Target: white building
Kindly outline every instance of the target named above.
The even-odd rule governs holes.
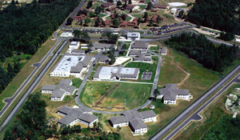
[[[236,41],[239,42],[240,42],[240,37],[236,37]]]
[[[92,62],[93,62],[95,58],[91,56],[79,55],[64,55],[57,65],[55,67],[50,74],[50,76],[57,77],[65,77],[74,76],[80,78],[82,72],[87,71],[87,70],[90,66]]]
[[[60,37],[73,37],[74,36],[73,33],[69,32],[64,32],[62,33],[61,33]]]
[[[189,90],[179,89],[177,88],[177,84],[166,84],[165,88],[163,88],[159,90],[160,93],[161,94],[156,97],[159,98],[163,98],[164,105],[165,104],[176,104],[176,100],[178,99],[189,100],[193,97],[192,96],[189,92]]]
[[[140,72],[139,68],[127,68],[119,66],[117,67],[103,66],[99,66],[101,67],[98,67],[93,77],[94,80],[119,80],[124,79],[137,80],[138,78],[139,72]]]
[[[90,126],[94,126],[92,125],[96,122],[98,122],[98,117],[94,115],[91,114],[93,113],[89,110],[85,110],[80,108],[72,108],[68,106],[64,106],[60,108],[57,111],[58,114],[64,117],[62,118],[58,121],[59,126],[60,125],[63,124],[71,126],[75,125],[76,123],[80,123]]]
[[[128,31],[127,36],[128,41],[129,39],[134,40],[140,40],[140,33],[138,32],[129,32]]]
[[[73,95],[76,90],[76,88],[70,85],[72,85],[72,80],[68,79],[62,79],[60,83],[57,85],[45,85],[42,87],[41,92],[42,93],[52,94],[51,96],[51,100],[54,101],[62,101],[66,95]]]
[[[157,115],[151,110],[147,111],[139,112],[137,111],[125,112],[123,115],[115,117],[113,117],[110,119],[110,123],[112,126],[114,128],[128,126],[130,127],[134,136],[138,135],[142,135],[146,133],[147,133],[147,127],[145,123],[148,122],[156,122],[157,120]]]

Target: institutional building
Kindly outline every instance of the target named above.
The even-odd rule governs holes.
[[[130,40],[140,40],[140,33],[138,32],[128,32],[127,35],[127,39]]]
[[[134,41],[136,42],[132,43],[131,48],[133,50],[138,50],[147,51],[148,50],[149,44],[145,42],[138,41]]]
[[[76,88],[72,86],[72,80],[68,79],[62,79],[58,85],[44,85],[41,90],[41,93],[45,93],[52,94],[51,96],[51,100],[54,101],[62,101],[66,95],[73,95],[76,90]]]
[[[81,74],[89,68],[92,62],[93,62],[95,58],[91,56],[79,55],[64,55],[62,58],[55,67],[50,74],[50,76],[57,77],[65,77],[74,76],[80,78]]]
[[[177,86],[177,84],[166,84],[165,88],[159,89],[160,94],[156,97],[162,99],[163,99],[164,104],[176,104],[176,100],[178,99],[189,100],[193,97],[192,96],[189,92],[189,90],[182,89],[178,89]]]
[[[151,53],[142,52],[141,50],[132,50],[129,52],[129,56],[133,57],[133,61],[136,62],[141,62],[152,63],[153,61],[152,62],[152,57]]]
[[[57,113],[62,116],[64,116],[58,122],[59,125],[63,125],[61,124],[72,126],[76,124],[76,123],[80,123],[84,124],[88,126],[93,126],[94,121],[95,122],[98,122],[98,117],[94,115],[91,114],[93,113],[89,110],[87,110],[80,108],[72,108],[68,106],[65,105],[57,110]]]
[[[140,72],[139,68],[128,68],[120,66],[116,67],[105,66],[102,66],[98,67],[94,75],[93,79],[96,80],[119,80],[124,79],[137,80],[138,78],[139,72]]]
[[[122,114],[121,116],[113,117],[110,119],[110,123],[112,126],[114,128],[126,126],[128,126],[131,128],[133,136],[138,135],[142,135],[148,132],[147,127],[145,123],[148,122],[156,122],[157,120],[157,115],[153,112],[155,111],[150,110],[148,111],[139,112],[137,111],[129,111]]]

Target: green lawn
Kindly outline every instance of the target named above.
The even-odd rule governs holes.
[[[98,17],[102,17],[106,16],[106,14],[99,14]]]
[[[142,9],[142,10],[146,8],[146,5],[140,5],[140,9]]]
[[[145,103],[150,95],[152,85],[142,84],[131,84],[127,83],[107,82],[94,82],[90,81],[92,82],[87,82],[83,91],[81,94],[80,100],[85,104],[91,107],[103,96],[108,92],[110,92],[110,94],[104,99],[100,105],[100,106],[105,107],[111,106],[114,107],[124,107],[124,99],[126,99],[126,105],[127,109],[130,109],[135,108]],[[117,85],[118,85],[114,90],[113,88]]]
[[[132,18],[128,16],[126,19],[128,21],[130,21]]]
[[[141,17],[143,16],[139,14],[137,15],[131,15],[134,17],[138,17],[136,18]]]
[[[76,79],[72,79],[72,86],[75,86],[73,87],[79,88],[82,82],[82,80],[78,78],[74,78]]]
[[[128,63],[125,67],[138,68],[140,69],[139,80],[141,80],[142,74],[144,72],[152,72],[151,82],[152,81],[154,80],[154,78],[156,71],[158,60],[158,58],[156,57],[152,57],[153,61],[154,61],[153,64],[148,63],[136,62],[132,62]],[[147,81],[145,82],[150,82],[150,81],[151,80]]]

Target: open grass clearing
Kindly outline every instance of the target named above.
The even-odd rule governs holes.
[[[105,98],[104,98],[99,106],[104,107],[124,107],[125,101],[124,101],[126,98],[126,110],[130,109],[135,108],[140,106],[146,102],[149,96],[151,91],[152,85],[146,84],[132,84],[128,83],[112,82],[106,82],[100,81],[102,82],[97,82],[89,81],[91,82],[87,82],[81,94],[80,100],[85,104],[90,107],[91,107],[96,104],[95,103],[99,101],[99,99],[107,93],[109,92],[109,95]]]
[[[187,4],[188,3],[195,3],[195,0],[159,0],[159,4],[167,4],[171,2],[182,2]]]

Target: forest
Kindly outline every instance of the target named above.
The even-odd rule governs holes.
[[[17,6],[14,0],[13,0],[10,5],[1,11],[0,12],[0,61],[4,62],[6,58],[17,55],[28,54],[33,55],[38,49],[50,36],[61,24],[69,14],[77,5],[81,0],[39,0],[37,3],[36,0],[29,4],[25,4],[20,6]],[[17,62],[14,66],[8,66],[8,69],[6,70],[0,67],[0,94],[11,80],[19,71],[21,69],[10,70],[20,66]]]
[[[215,125],[208,129],[206,133],[203,135],[202,140],[235,140],[239,139],[240,123],[240,118],[238,117],[235,119],[232,118],[232,116],[226,115],[225,115],[217,121]]]
[[[66,140],[72,139],[77,140],[83,139],[90,140],[94,139],[97,140],[120,140],[121,138],[120,134],[118,133],[113,133],[111,132],[107,133],[103,130],[103,126],[100,122],[96,123],[95,121],[93,128],[87,127],[89,128],[83,128],[82,129],[80,125],[75,125],[71,127],[70,126],[62,125],[59,128],[56,122],[49,122],[46,116],[47,116],[46,109],[45,109],[47,105],[45,101],[41,99],[41,95],[40,91],[30,95],[23,107],[20,113],[19,113],[14,121],[10,127],[7,127],[7,129],[4,135],[4,140],[22,139],[35,140],[43,140],[51,138]],[[98,136],[90,136],[89,133],[95,134]],[[78,137],[76,134],[80,135],[83,137]]]
[[[236,45],[230,46],[224,45],[226,44],[216,45],[214,44],[207,39],[204,35],[200,35],[193,33],[184,33],[180,35],[173,36],[168,40],[165,43],[171,47],[186,54],[190,58],[194,59],[205,67],[211,69],[215,71],[222,72],[235,61],[238,57],[239,49]]]
[[[240,1],[238,0],[196,0],[196,2],[193,7],[188,14],[186,18],[189,21],[198,25],[206,26],[211,28],[218,29],[222,31],[228,32],[236,34],[240,34],[240,9],[239,4],[240,6]]]

